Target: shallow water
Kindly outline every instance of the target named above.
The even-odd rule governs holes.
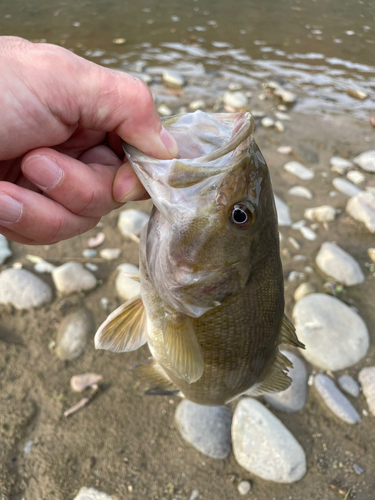
[[[41,40],[62,45],[103,65],[124,70],[143,71],[157,76],[166,67],[173,67],[189,78],[190,92],[195,98],[202,96],[215,98],[231,82],[242,83],[244,90],[259,90],[261,83],[270,78],[280,78],[289,82],[289,88],[301,97],[295,109],[302,112],[349,113],[361,119],[368,119],[375,111],[375,1],[309,0],[238,0],[231,2],[208,0],[190,0],[182,2],[177,0],[124,2],[117,0],[66,1],[36,0],[3,0],[0,4],[0,34],[21,36],[33,40]],[[347,88],[355,88],[368,92],[368,98],[362,102],[346,95]],[[126,38],[126,43],[118,46],[111,41],[119,37]]]

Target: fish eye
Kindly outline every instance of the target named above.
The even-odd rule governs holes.
[[[230,223],[235,227],[240,229],[244,229],[248,228],[252,224],[254,219],[254,215],[247,205],[239,203],[232,206],[230,210]]]

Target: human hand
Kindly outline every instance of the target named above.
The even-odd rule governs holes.
[[[20,243],[35,244],[49,244],[78,235],[94,227],[101,217],[126,201],[145,198],[146,193],[124,157],[119,137],[149,155],[158,158],[172,158],[178,154],[178,147],[174,139],[162,126],[157,114],[150,91],[144,83],[130,75],[98,66],[60,47],[47,44],[34,44],[17,37],[0,37],[0,234]]]

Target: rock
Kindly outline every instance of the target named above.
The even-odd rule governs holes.
[[[112,43],[121,45],[122,44],[126,43],[126,39],[124,38],[116,38],[112,40]]]
[[[278,225],[281,226],[289,226],[291,225],[291,221],[289,209],[287,205],[280,198],[274,194],[275,203],[277,212],[278,220]]]
[[[274,94],[280,97],[284,103],[288,103],[291,104],[296,102],[297,98],[295,94],[287,90],[281,88],[277,88],[274,92]]]
[[[1,234],[0,235],[0,265],[2,265],[8,257],[10,257],[12,254],[11,250],[9,248],[7,239]]]
[[[375,173],[375,150],[371,150],[373,151],[368,151],[354,158],[353,162],[367,172],[374,173]]]
[[[164,116],[170,116],[174,113],[173,112],[168,106],[164,104],[160,104],[157,109],[159,115],[166,117]]]
[[[313,197],[312,192],[308,189],[304,187],[300,186],[294,186],[288,190],[288,194],[308,199],[312,199]]]
[[[133,209],[128,209],[120,212],[118,223],[118,227],[122,235],[126,237],[130,235],[134,235],[139,237],[142,229],[149,219],[149,215],[141,211]]]
[[[99,383],[103,379],[102,375],[94,374],[96,373],[84,373],[86,374],[77,375],[73,376],[70,381],[70,385],[71,389],[75,392],[83,392],[87,388]]]
[[[221,459],[227,458],[231,452],[231,432],[232,412],[223,406],[205,406],[199,405],[187,400],[184,400],[178,405],[175,416],[175,423],[181,434],[184,439],[202,453],[212,458]]]
[[[353,468],[354,472],[358,475],[360,475],[365,472],[364,469],[357,464],[353,464]]]
[[[96,236],[88,239],[87,243],[90,248],[93,248],[99,246],[103,243],[105,239],[105,235],[103,232],[99,232]]]
[[[300,231],[306,240],[313,241],[315,240],[317,236],[315,232],[311,229],[307,227],[303,226],[299,229]]]
[[[289,275],[288,276],[288,281],[293,282],[300,279],[305,279],[305,277],[306,277],[304,273],[296,271],[291,271]]]
[[[121,249],[119,248],[105,248],[100,251],[100,257],[105,259],[106,260],[110,261],[115,260],[121,255]]]
[[[181,74],[176,71],[172,70],[168,70],[164,71],[162,76],[163,80],[167,87],[174,88],[181,88],[186,84],[185,79]]]
[[[324,242],[321,247],[316,258],[316,262],[319,268],[327,275],[333,278],[344,285],[351,286],[359,284],[364,282],[365,278],[359,265],[355,259],[337,245],[334,243]]]
[[[269,128],[274,126],[275,125],[275,121],[272,118],[268,117],[264,117],[261,121],[262,126],[266,128]]]
[[[118,265],[118,272],[115,283],[117,293],[122,299],[126,301],[139,294],[140,292],[140,283],[127,276],[127,274],[139,274],[139,268],[131,264],[127,264]]]
[[[326,222],[330,222],[335,220],[336,214],[336,210],[334,207],[327,205],[316,207],[305,210],[304,215],[305,218],[312,221]]]
[[[282,483],[290,483],[300,480],[306,473],[306,460],[304,450],[289,431],[266,407],[256,400],[251,398],[244,398],[239,401],[234,413],[232,427],[232,434],[233,452],[238,463],[248,471],[266,480]]]
[[[307,295],[297,302],[293,311],[294,322],[299,340],[305,344],[306,349],[300,352],[309,362],[320,369],[335,371],[345,369],[355,364],[366,355],[369,345],[369,336],[367,328],[362,318],[349,307],[336,298],[326,294],[319,293]]]
[[[330,159],[331,169],[331,170],[342,175],[346,175],[345,174],[349,169],[353,167],[353,163],[349,161],[340,157],[333,157]]]
[[[52,300],[52,291],[49,285],[33,274],[26,270],[22,269],[7,269],[0,273],[0,304],[11,304],[17,309],[21,310],[39,306],[48,303]]]
[[[288,240],[291,244],[296,250],[299,250],[301,247],[297,240],[296,239],[292,237],[288,237]]]
[[[375,416],[375,366],[367,367],[362,369],[359,373],[358,377],[362,387],[362,391],[366,399],[369,409],[373,416]]]
[[[306,296],[314,293],[317,291],[316,286],[308,282],[304,282],[306,283],[301,283],[297,288],[294,293],[294,300],[297,302]]]
[[[366,180],[366,177],[360,172],[356,170],[352,170],[348,172],[346,176],[348,180],[355,184],[360,184]]]
[[[94,249],[88,248],[90,249],[84,249],[82,252],[82,256],[85,258],[92,258],[96,257],[97,253],[98,252]]]
[[[246,495],[250,492],[251,488],[251,483],[247,481],[241,481],[238,485],[238,491],[240,494],[241,495]]]
[[[196,101],[192,101],[189,105],[189,109],[193,111],[200,110],[198,109],[203,109],[207,106],[206,105],[205,101],[201,100],[194,100]]]
[[[314,380],[314,385],[327,407],[341,420],[349,424],[361,423],[361,419],[359,414],[350,402],[341,392],[333,381],[326,374],[317,374]]]
[[[338,378],[338,384],[343,391],[350,395],[357,398],[360,393],[360,389],[358,384],[354,378],[348,375],[343,375]]]
[[[281,146],[277,148],[277,152],[280,154],[286,154],[284,155],[290,154],[293,150],[294,149],[290,146]]]
[[[308,169],[303,165],[299,162],[295,161],[292,161],[285,164],[284,168],[286,171],[295,175],[301,179],[305,180],[309,180],[313,178],[314,177],[314,173]]]
[[[69,294],[93,289],[97,283],[97,279],[90,271],[86,269],[79,263],[71,261],[58,267],[52,271],[52,277],[55,285],[58,291],[63,294]]]
[[[347,196],[351,197],[361,192],[362,190],[350,182],[344,179],[338,178],[333,178],[332,183],[337,190],[343,194]]]
[[[51,274],[54,269],[56,269],[56,266],[49,262],[42,259],[41,259],[35,264],[34,269],[35,271],[42,274],[47,273],[47,274]]]
[[[189,498],[189,500],[197,500],[199,496],[199,490],[194,489],[191,494]]]
[[[368,96],[368,94],[363,91],[356,89],[351,88],[347,89],[347,94],[352,97],[361,100],[365,100]]]
[[[361,192],[356,195],[350,198],[347,204],[346,209],[347,213],[356,220],[364,223],[367,228],[371,233],[375,233],[375,197],[372,193],[368,192]]]
[[[274,125],[276,130],[281,133],[285,131],[285,127],[283,123],[281,121],[277,120],[278,121],[275,121]]]
[[[278,120],[285,121],[291,121],[291,116],[286,113],[278,111],[275,112],[275,116]]]
[[[225,105],[229,106],[236,109],[240,109],[245,107],[248,106],[248,99],[243,92],[239,91],[232,92],[228,91],[224,93],[223,100],[223,101]]]
[[[279,411],[287,413],[293,413],[299,411],[305,406],[307,398],[307,371],[304,363],[300,358],[292,352],[282,349],[281,351],[293,364],[293,368],[290,369],[288,375],[293,380],[289,388],[281,392],[266,394],[264,397],[265,401],[271,405],[274,408]]]
[[[79,492],[78,495],[72,500],[115,500],[110,496],[103,492],[97,490],[93,488],[90,488],[82,487]]]
[[[374,263],[375,261],[375,248],[369,248],[367,251],[368,254],[370,258]]]
[[[89,334],[93,333],[94,327],[93,318],[91,312],[86,309],[79,309],[63,318],[63,319],[58,328],[56,353],[59,358],[63,360],[71,360],[76,359],[83,354],[87,346]]]

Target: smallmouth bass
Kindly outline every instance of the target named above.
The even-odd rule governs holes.
[[[95,347],[118,352],[132,351],[147,342],[152,355],[150,360],[135,368],[135,372],[151,384],[153,393],[166,394],[178,391],[190,400],[203,405],[222,405],[249,390],[254,395],[286,389],[291,384],[286,372],[292,363],[277,350],[280,342],[303,348],[297,338],[293,326],[284,314],[284,289],[276,211],[268,167],[253,138],[254,122],[250,113],[212,114],[197,112],[162,119],[163,124],[176,139],[180,150],[179,158],[168,160],[156,160],[145,155],[135,148],[125,144],[124,149],[134,170],[151,197],[154,205],[149,221],[142,231],[140,245],[140,276],[130,276],[141,281],[141,294],[121,306],[111,314],[99,329],[95,337]]]

